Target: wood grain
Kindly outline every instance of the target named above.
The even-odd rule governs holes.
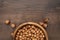
[[[4,24],[4,22],[6,19],[10,19],[12,23],[16,23],[18,25],[25,22],[32,21],[39,23],[40,21],[47,17],[49,18],[49,23],[47,29],[48,34],[49,38],[49,40],[60,40],[60,8],[58,7],[60,7],[59,3],[60,5],[60,0],[0,0],[0,40],[12,40],[12,38],[10,34],[10,33],[14,31],[11,27]]]

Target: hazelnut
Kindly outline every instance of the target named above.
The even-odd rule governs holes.
[[[13,28],[17,26],[15,24],[11,24],[12,29]]]
[[[5,23],[5,24],[9,24],[10,22],[10,20],[6,20]]]

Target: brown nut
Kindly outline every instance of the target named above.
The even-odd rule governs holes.
[[[14,36],[13,32],[12,34],[11,32],[11,36]]]
[[[45,24],[42,26],[46,27],[49,25]]]
[[[43,25],[45,23],[41,22],[40,21],[40,25]]]
[[[45,18],[44,22],[46,22],[47,23],[49,19],[50,18]]]
[[[5,24],[9,24],[10,22],[10,20],[6,20],[5,23]]]
[[[15,24],[11,24],[12,29],[13,28],[17,26]]]

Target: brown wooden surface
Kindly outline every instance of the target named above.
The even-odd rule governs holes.
[[[25,22],[32,21],[39,23],[40,21],[47,17],[49,18],[49,23],[47,29],[48,34],[49,38],[49,40],[60,40],[60,0],[0,0],[0,40],[12,40],[12,38],[10,34],[10,33],[14,31],[11,27],[5,24],[4,25],[4,21],[7,19],[10,19],[12,23],[16,23],[18,25]]]

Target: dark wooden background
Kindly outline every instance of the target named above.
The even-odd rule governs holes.
[[[47,29],[46,29],[48,33],[49,39],[50,40],[60,40],[60,0],[0,0],[0,40],[12,40],[12,38],[10,34],[12,34],[10,33],[14,31],[14,29],[13,29],[8,25],[4,24],[4,22],[6,19],[10,19],[13,24],[14,22],[17,26],[22,23],[30,21],[33,21],[38,23],[42,20],[47,17],[48,19],[49,17],[49,23]]]

